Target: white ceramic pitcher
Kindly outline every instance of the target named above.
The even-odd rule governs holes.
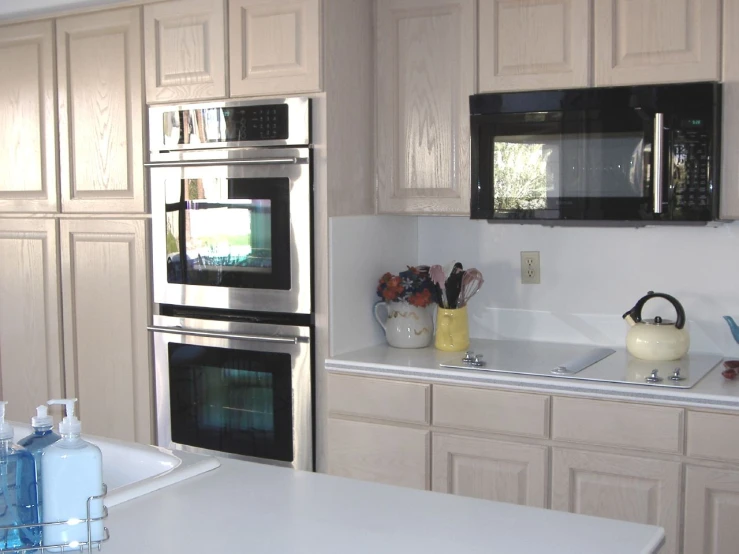
[[[430,345],[433,339],[434,333],[433,322],[431,312],[425,307],[416,307],[404,301],[387,302],[379,300],[374,306],[374,316],[385,332],[387,341],[391,346],[399,348],[422,348]],[[384,321],[380,318],[378,311],[383,306],[386,311],[386,317]]]

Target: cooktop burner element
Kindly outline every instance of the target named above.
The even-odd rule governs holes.
[[[676,388],[691,388],[723,359],[718,355],[703,353],[689,353],[679,360],[668,362],[652,362],[636,359],[623,350],[589,346],[549,343],[533,343],[521,341],[494,341],[490,347],[480,350],[452,354],[438,365],[443,368],[519,374],[543,377],[547,376],[595,381]]]

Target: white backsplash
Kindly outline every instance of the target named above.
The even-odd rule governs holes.
[[[416,264],[418,252],[417,217],[372,216],[332,217],[329,224],[330,255],[330,333],[331,354],[336,355],[385,342],[384,333],[372,316],[372,307],[378,299],[375,292],[378,280],[385,272],[390,271],[397,274],[408,266]]]
[[[739,316],[739,223],[705,227],[680,226],[633,228],[549,227],[535,225],[493,224],[460,218],[420,217],[419,222],[419,260],[423,263],[445,263],[453,258],[467,267],[476,266],[485,276],[485,285],[469,305],[471,337],[526,339],[623,346],[627,328],[620,316],[649,290],[671,293],[684,305],[688,318],[692,350],[713,351],[732,356],[739,356],[739,346],[733,340],[722,315]],[[520,284],[520,253],[523,249],[541,251],[541,285]],[[647,303],[644,316],[660,315],[674,320],[674,309],[661,299]]]

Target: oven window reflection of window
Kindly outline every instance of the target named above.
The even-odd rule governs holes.
[[[496,140],[494,144],[493,160],[494,174],[494,207],[495,211],[520,210],[533,210],[546,208],[546,200],[548,196],[557,196],[559,187],[558,179],[559,171],[558,145],[540,142],[531,142],[530,137],[521,137],[505,137],[505,140]]]

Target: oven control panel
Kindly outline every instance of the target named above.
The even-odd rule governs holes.
[[[288,139],[288,106],[284,104],[273,104],[265,105],[224,108],[222,112],[225,121],[227,141],[254,141]]]

